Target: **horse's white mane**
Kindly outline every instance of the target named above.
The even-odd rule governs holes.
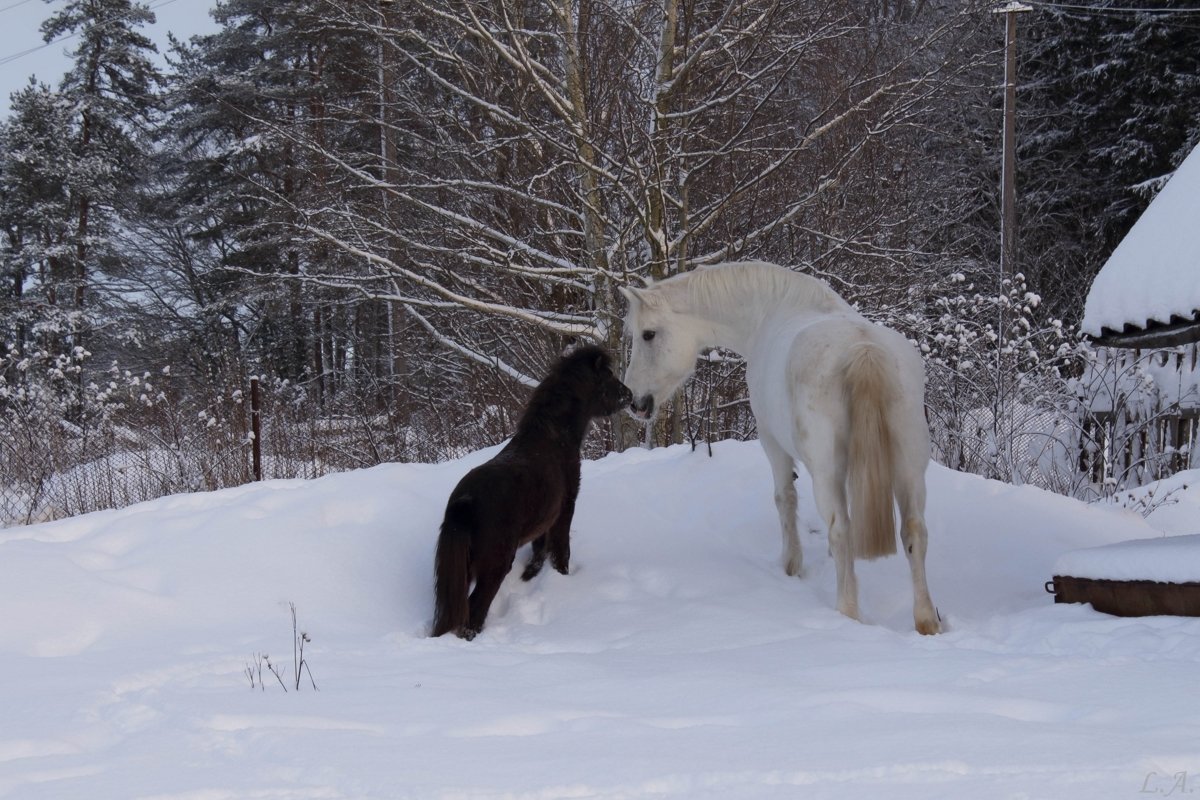
[[[706,308],[723,307],[736,303],[745,303],[749,297],[759,298],[763,303],[776,303],[831,311],[847,308],[846,302],[821,280],[774,264],[758,261],[745,261],[720,264],[699,268],[685,275],[689,302],[693,305]]]

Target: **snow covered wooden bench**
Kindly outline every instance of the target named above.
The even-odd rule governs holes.
[[[1173,615],[1182,616],[1200,616],[1200,534],[1130,541],[1067,552],[1055,564],[1053,581],[1047,583],[1047,589],[1055,594],[1055,603],[1089,603],[1098,611],[1119,616]]]

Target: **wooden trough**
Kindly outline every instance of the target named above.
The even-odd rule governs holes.
[[[1098,611],[1112,615],[1129,617],[1157,615],[1200,616],[1200,582],[1177,583],[1143,580],[1109,580],[1056,575],[1046,586],[1047,590],[1055,595],[1055,603],[1089,603]]]
[[[1200,535],[1185,535],[1128,541],[1063,553],[1055,566],[1053,579],[1046,584],[1047,591],[1055,595],[1055,603],[1090,603],[1096,610],[1112,615],[1129,617],[1155,615],[1200,616]]]

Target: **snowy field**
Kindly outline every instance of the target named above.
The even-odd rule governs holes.
[[[389,465],[309,482],[276,482],[158,501],[0,534],[0,798],[218,800],[229,798],[914,798],[1133,798],[1200,793],[1200,619],[1115,619],[1081,606],[1055,606],[1043,586],[1063,552],[1130,539],[1200,531],[1200,491],[1182,491],[1147,523],[1138,515],[931,467],[929,583],[948,632],[933,638],[913,633],[906,562],[899,556],[859,566],[865,625],[836,614],[834,576],[823,533],[802,533],[807,569],[802,580],[784,576],[767,464],[756,443],[717,445],[714,458],[682,448],[624,453],[586,464],[573,535],[572,576],[546,570],[528,585],[509,575],[482,635],[473,642],[423,636],[432,615],[432,553],[446,497],[459,476],[495,450],[443,465]],[[305,654],[317,686],[285,692],[268,672],[265,690],[252,689],[244,671],[264,652],[292,684],[291,602],[310,638]],[[806,476],[801,475],[802,522],[814,528]]]

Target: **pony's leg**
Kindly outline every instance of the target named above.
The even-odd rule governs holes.
[[[479,565],[475,586],[469,598],[469,616],[467,625],[460,635],[465,639],[471,640],[482,630],[490,607],[503,581],[511,569],[515,555],[514,551],[509,554],[507,559],[500,557],[489,558]]]
[[[580,466],[577,462],[568,465],[565,471],[565,494],[559,515],[545,536],[551,564],[555,570],[564,575],[569,574],[570,551],[570,527],[572,522],[580,484]]]
[[[798,576],[802,570],[802,551],[797,532],[797,495],[794,483],[795,475],[794,470],[795,466],[793,458],[768,435],[760,435],[760,442],[770,463],[774,482],[774,498],[781,526],[782,542],[782,562],[787,576]]]
[[[546,536],[551,564],[555,570],[564,575],[569,574],[570,551],[570,526],[573,516],[575,501],[574,497],[569,497],[566,501],[562,512]]]
[[[925,563],[927,544],[927,529],[924,521],[925,489],[923,475],[915,470],[907,470],[897,476],[897,498],[901,514],[901,541],[910,566],[913,587],[915,629],[922,634],[937,634],[940,630],[940,623],[927,586]]]
[[[533,540],[532,545],[532,555],[521,576],[522,581],[530,581],[539,574],[544,564],[546,556],[546,545],[547,535],[542,535]]]
[[[845,470],[835,463],[835,459],[831,457],[810,470],[813,478],[814,498],[820,514],[827,525],[830,548],[835,562],[837,577],[838,611],[853,619],[859,620],[857,580],[854,569],[854,546],[851,539],[846,492]]]

